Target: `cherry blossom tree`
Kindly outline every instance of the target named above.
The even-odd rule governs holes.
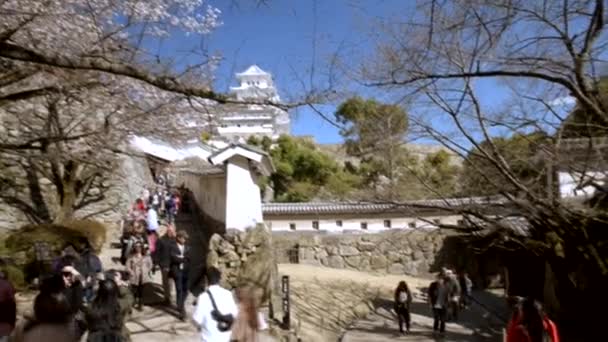
[[[200,120],[201,113],[209,114],[209,107],[224,101],[225,97],[211,90],[211,75],[218,58],[203,51],[190,51],[187,56],[194,63],[183,65],[153,53],[147,47],[161,42],[175,32],[203,37],[220,24],[219,11],[201,0],[108,1],[73,0],[26,1],[9,0],[0,2],[0,119],[1,123],[0,154],[3,169],[0,175],[1,200],[25,213],[34,222],[60,221],[70,219],[76,211],[104,200],[112,173],[121,154],[126,153],[125,144],[130,134],[176,136],[188,121]]]

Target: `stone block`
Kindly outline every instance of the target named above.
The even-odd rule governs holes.
[[[317,266],[320,266],[321,264],[320,260],[314,259],[303,259],[305,260],[300,259],[299,262],[301,264]]]
[[[388,265],[388,259],[383,255],[375,255],[373,256],[372,256],[370,261],[371,265],[371,268],[375,270],[380,269],[385,269]]]
[[[359,242],[357,246],[360,251],[374,251],[376,248],[376,244],[372,242],[365,242],[361,241],[363,242]]]
[[[353,246],[347,245],[340,245],[339,248],[339,255],[344,256],[350,256],[359,255],[360,253],[358,249]]]
[[[424,255],[422,251],[418,250],[412,253],[412,259],[415,261],[422,260],[424,259]]]
[[[329,267],[328,258],[329,257],[322,257],[318,259],[321,265],[327,267]]]
[[[398,253],[400,252],[394,251],[390,251],[386,254],[388,259],[391,262],[398,262],[402,260],[402,255]]]
[[[347,236],[342,236],[339,242],[340,245],[344,245],[351,246],[356,245],[359,240],[361,236],[359,235],[354,236],[350,236],[346,235]]]
[[[404,263],[404,273],[413,276],[418,276],[421,272],[420,268],[420,264],[423,262],[419,260],[415,261],[414,260]]]
[[[427,252],[432,252],[433,250],[433,242],[431,241],[427,241],[423,243],[422,243],[420,247],[422,251],[426,253]]]
[[[366,257],[362,258],[358,269],[362,271],[370,271],[371,269],[371,261],[369,257]]]
[[[327,258],[328,254],[326,250],[324,249],[319,249],[315,254],[317,259],[322,259]]]
[[[369,305],[366,303],[360,303],[353,308],[353,312],[357,318],[364,318],[370,314],[371,313],[371,309]]]
[[[329,245],[326,248],[327,254],[331,256],[337,255],[339,254],[339,250],[337,246],[333,246]]]
[[[337,255],[333,255],[328,257],[328,263],[329,267],[336,268],[344,268],[344,262],[343,258]]]
[[[315,258],[315,253],[313,248],[309,247],[300,247],[298,250],[298,254],[299,260],[314,260]]]
[[[222,258],[230,262],[231,261],[240,260],[240,258],[238,254],[234,251],[227,251],[226,253],[222,254]]]
[[[398,263],[394,263],[389,266],[388,271],[389,274],[404,274],[404,267],[402,264]]]
[[[392,244],[388,241],[381,241],[380,243],[376,244],[376,250],[377,252],[385,254],[386,253],[392,249]]]
[[[361,262],[361,257],[359,256],[348,256],[344,258],[344,259],[347,265],[348,266],[353,268],[358,269]]]

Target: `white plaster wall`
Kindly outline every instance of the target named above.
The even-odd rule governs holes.
[[[355,218],[337,215],[331,219],[324,218],[322,219],[301,217],[296,219],[290,219],[287,217],[281,217],[275,216],[266,218],[264,223],[273,231],[290,231],[290,224],[295,223],[296,227],[295,231],[314,231],[313,225],[313,221],[319,221],[319,231],[337,232],[358,230],[364,232],[376,232],[394,229],[413,229],[408,224],[415,222],[416,228],[433,229],[438,227],[434,224],[434,220],[440,220],[440,224],[456,224],[463,218],[458,215],[444,215],[430,216],[421,218],[405,217],[385,217],[377,215],[367,217]],[[391,220],[391,228],[384,228],[384,220]],[[361,222],[367,222],[367,230],[361,229]],[[340,219],[342,222],[342,227],[338,227],[336,223]]]
[[[228,160],[226,169],[227,173],[226,189],[227,191],[226,201],[227,205],[226,210],[226,228],[242,230],[263,222],[260,189],[253,178],[249,168],[249,161],[245,158],[240,156],[236,156]]]
[[[578,173],[559,172],[558,175],[560,191],[561,198],[583,197],[587,197],[592,196],[595,192],[595,188],[592,186],[587,186],[580,189],[576,189],[581,182],[582,175]],[[606,177],[606,173],[602,172],[589,172],[585,174],[585,180],[593,180],[597,181],[597,183],[601,184],[605,183],[603,181]]]
[[[226,179],[223,174],[217,175],[203,175],[187,172],[180,172],[178,180],[178,184],[183,184],[192,191],[196,201],[201,210],[212,218],[221,222],[225,222],[226,214]]]

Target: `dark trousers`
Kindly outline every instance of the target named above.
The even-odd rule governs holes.
[[[168,268],[162,268],[161,270],[163,291],[165,299],[165,303],[169,305],[171,304],[171,285],[170,283],[171,279],[169,275],[170,271],[171,270],[167,267]]]
[[[411,330],[410,329],[410,313],[407,307],[403,306],[400,306],[396,308],[396,312],[398,317],[399,324],[399,328],[400,332],[404,332],[404,324],[407,331]]]
[[[460,307],[459,301],[457,300],[450,299],[449,304],[449,308],[447,320],[454,321],[458,319],[458,318]]]
[[[137,284],[132,284],[131,286],[131,290],[133,294],[134,298],[134,304],[140,306],[142,305],[143,297],[143,285],[144,284],[141,283]]]
[[[444,308],[433,308],[433,312],[434,320],[433,327],[434,331],[440,330],[438,331],[443,332],[445,331],[446,315],[446,309]]]
[[[188,290],[188,277],[187,273],[183,270],[178,270],[180,271],[175,272],[175,278],[176,300],[176,306],[180,313],[184,312],[185,305],[185,301],[187,296]]]

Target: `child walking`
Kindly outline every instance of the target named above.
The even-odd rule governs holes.
[[[131,254],[128,259],[126,267],[129,273],[129,279],[134,298],[135,299],[134,303],[138,311],[142,309],[143,285],[151,281],[151,273],[153,265],[151,257],[148,255],[141,242],[136,242],[133,247]]]

